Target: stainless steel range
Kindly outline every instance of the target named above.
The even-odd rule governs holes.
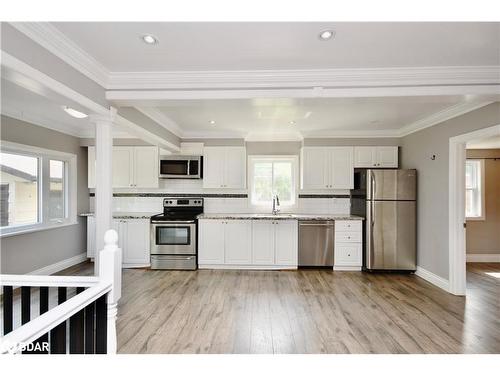
[[[151,269],[168,269],[195,270],[197,267],[197,221],[196,217],[203,212],[203,198],[165,198],[163,202],[164,213],[151,217],[150,243],[151,265]]]

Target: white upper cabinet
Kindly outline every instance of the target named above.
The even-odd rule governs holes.
[[[330,177],[330,188],[337,189],[352,189],[354,186],[354,177],[353,154],[353,147],[333,147],[329,149],[329,157],[330,163],[329,167]]]
[[[134,187],[133,180],[134,164],[133,160],[134,156],[134,147],[113,147],[112,160],[112,181],[113,187],[120,188]]]
[[[359,168],[398,168],[398,146],[358,146],[354,148],[354,167]]]
[[[314,190],[321,189],[349,189],[353,188],[353,175],[354,171],[353,160],[353,147],[304,147],[302,150],[302,189]]]
[[[113,162],[113,176],[112,178],[113,188],[157,188],[159,183],[158,176],[158,148],[153,146],[117,146],[113,148],[112,164]],[[88,188],[95,188],[95,147],[88,147]]]
[[[246,151],[244,147],[205,147],[203,158],[203,188],[213,188],[246,189]]]
[[[158,147],[134,147],[134,187],[143,188],[157,188],[159,185],[159,166]]]
[[[311,147],[302,149],[302,189],[325,189],[329,188],[329,177],[327,171],[327,151],[325,147]]]

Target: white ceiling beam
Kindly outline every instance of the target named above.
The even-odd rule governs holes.
[[[154,72],[110,72],[107,88],[111,90],[187,89],[282,88],[297,88],[321,86],[326,87],[366,87],[444,85],[465,85],[500,84],[500,66],[450,66],[436,67],[375,68],[333,69],[293,70],[261,70],[239,71],[176,71]]]
[[[83,74],[106,89],[110,73],[104,66],[55,27],[48,22],[12,22],[9,24],[22,33]]]
[[[500,98],[500,85],[463,85],[458,86],[377,87],[359,88],[327,88],[319,87],[299,89],[256,89],[252,90],[246,89],[224,90],[146,90],[142,91],[130,90],[106,91],[106,99],[120,106],[160,106],[166,100],[248,99],[259,98],[344,98],[367,97],[397,97],[420,96],[465,95],[486,95]]]
[[[136,106],[135,108],[139,111],[177,136],[182,138],[184,135],[182,130],[177,123],[170,118],[158,109],[153,107],[146,107]]]

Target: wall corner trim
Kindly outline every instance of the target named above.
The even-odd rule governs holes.
[[[449,280],[443,278],[417,265],[417,269],[415,273],[417,276],[442,289],[448,292],[449,292]]]

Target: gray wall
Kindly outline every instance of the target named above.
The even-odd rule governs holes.
[[[423,130],[414,133],[402,138],[401,157],[400,165],[404,168],[416,168],[418,172],[418,244],[417,263],[421,267],[446,279],[449,275],[448,242],[448,205],[449,189],[448,185],[449,165],[449,138],[476,130],[500,124],[500,103],[497,102]],[[435,160],[431,160],[432,154],[436,155]]]
[[[246,147],[247,155],[299,155],[302,143],[301,142],[285,141],[278,142],[246,142]]]
[[[86,250],[86,220],[79,217],[76,225],[8,237],[0,239],[1,249],[1,273],[24,274],[80,254]],[[87,149],[80,146],[80,140],[75,137],[8,117],[1,116],[0,136],[1,140],[76,154],[77,158],[77,213],[89,211],[89,191],[87,187]]]

